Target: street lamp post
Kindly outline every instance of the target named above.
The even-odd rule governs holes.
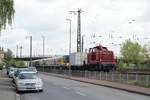
[[[17,44],[16,54],[16,58],[18,58],[18,46]]]
[[[65,20],[69,21],[70,25],[70,27],[69,34],[70,32],[69,41],[69,57],[70,57],[71,51],[71,19],[67,19]],[[69,75],[71,75],[71,67],[69,63]],[[70,58],[69,58],[69,59],[70,59]]]
[[[45,50],[45,38],[46,37],[42,36],[43,42],[43,56],[44,58]]]
[[[44,58],[45,46],[45,38],[46,37],[42,36],[43,42],[43,56]],[[43,73],[44,71],[44,59],[43,61]]]
[[[22,56],[22,46],[20,46],[20,59]]]
[[[32,66],[32,36],[27,37],[25,38],[30,38],[30,62],[29,66]]]

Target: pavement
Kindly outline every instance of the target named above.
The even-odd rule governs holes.
[[[6,71],[6,69],[2,69],[4,70],[0,70],[0,78],[7,78]]]
[[[8,78],[6,74],[6,70],[4,69],[5,70],[1,70],[0,73],[0,100],[17,100],[16,97],[16,93],[14,87],[13,88],[11,79]]]
[[[102,80],[89,79],[80,77],[71,77],[73,76],[70,77],[66,75],[56,74],[52,73],[40,72],[40,73],[53,76],[63,78],[74,80],[82,82],[91,83],[92,84],[108,87],[118,89],[126,91],[133,93],[135,93],[145,95],[150,96],[150,88],[147,88],[136,86],[124,84],[113,82]]]

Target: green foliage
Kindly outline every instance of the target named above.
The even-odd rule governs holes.
[[[36,62],[32,62],[32,65],[35,66],[39,66],[40,64],[38,61]]]
[[[133,69],[135,67],[129,64],[124,63],[122,60],[119,62],[119,68],[122,69]]]
[[[16,61],[16,67],[19,68],[23,68],[27,66],[25,64],[24,61]]]
[[[13,54],[11,50],[9,49],[5,52],[4,53],[4,62],[3,62],[6,67],[13,66],[15,66],[15,60],[13,58]]]
[[[15,11],[14,8],[14,1],[12,0],[0,0],[0,31],[1,31],[3,27],[5,30],[6,27],[7,22],[10,26],[12,23],[12,19],[13,21]]]
[[[15,66],[15,60],[13,59],[9,59],[11,60],[4,60],[4,63],[6,67]]]
[[[144,68],[146,69],[150,69],[150,58],[148,58],[145,60],[145,64]]]
[[[0,70],[4,69],[3,68],[2,64],[1,66],[0,64]]]
[[[6,53],[5,51],[4,54],[4,59],[8,61],[9,61],[13,58],[13,54],[11,50],[9,48]]]
[[[149,88],[150,87],[150,83],[148,84],[145,82],[133,80],[131,80],[127,82],[128,84],[140,86],[147,88]]]
[[[121,48],[121,52],[122,58],[121,57],[122,62],[120,63],[121,67],[126,67],[128,66],[130,68],[134,67],[135,68],[142,68],[142,66],[140,64],[144,63],[146,57],[147,57],[146,53],[147,55],[147,51],[145,47],[143,47],[137,43],[132,42],[129,40],[127,40],[123,45]],[[125,62],[126,66],[124,64]]]
[[[26,67],[25,62],[23,61],[17,61],[14,59],[13,58],[13,54],[11,50],[9,48],[5,53],[4,51],[4,56],[3,65],[5,65],[7,67],[13,66],[16,67]]]

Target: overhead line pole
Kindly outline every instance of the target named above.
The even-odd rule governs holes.
[[[45,38],[46,37],[42,36],[43,42],[43,58],[45,54]]]
[[[44,58],[45,48],[45,38],[46,37],[42,36],[43,42],[43,56]],[[43,61],[43,73],[44,71],[44,59]]]
[[[30,66],[32,66],[32,36],[30,36]]]
[[[18,46],[17,44],[16,56],[17,59],[18,57]]]
[[[22,56],[22,46],[20,46],[20,59]]]
[[[77,19],[77,52],[81,52],[81,14],[82,10],[80,9],[77,10],[79,11],[69,11],[72,15],[72,13],[76,14],[77,13],[78,14]]]
[[[69,40],[69,55],[71,55],[71,19],[67,19],[65,20],[69,21],[70,24],[70,28],[69,33],[70,33]],[[69,64],[69,75],[71,75],[71,66]]]

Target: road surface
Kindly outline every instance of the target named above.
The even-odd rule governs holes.
[[[109,88],[101,86],[91,84],[87,83],[84,83],[76,81],[66,79],[55,77],[45,75],[41,74],[40,75],[43,80],[44,84],[44,91],[42,92],[37,92],[31,93],[33,92],[28,92],[22,93],[20,94],[21,100],[150,100],[150,97],[133,93],[128,92],[120,90]]]

